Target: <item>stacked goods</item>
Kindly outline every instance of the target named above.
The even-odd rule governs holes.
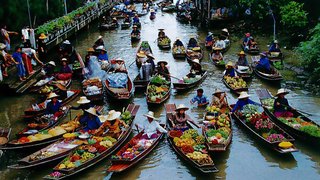
[[[39,92],[41,94],[47,94],[53,91],[54,89],[54,87],[52,86],[48,86],[46,85],[40,89]]]
[[[159,44],[161,46],[166,46],[171,44],[171,40],[167,37],[166,37],[159,39],[158,45]]]
[[[208,115],[215,114],[217,114],[221,113],[221,109],[213,105],[212,106],[208,106],[206,109],[206,110],[208,113]]]
[[[83,85],[84,93],[88,95],[94,95],[101,94],[102,92],[102,83],[101,79],[97,78],[90,78],[92,79],[88,79],[83,81]]]
[[[150,83],[147,88],[147,98],[152,102],[157,102],[162,100],[164,96],[168,93],[170,89],[169,84],[170,86],[170,82],[166,80],[159,75],[158,75],[154,77],[150,80]]]
[[[273,111],[274,101],[274,99],[272,98],[268,98],[261,100],[262,105],[263,105],[269,109],[269,110]]]
[[[187,53],[188,56],[194,59],[201,59],[202,54],[201,53],[201,52],[196,51],[188,49],[186,53]]]
[[[146,149],[147,149],[154,143],[155,139],[145,140],[147,139],[138,139],[135,141],[133,141],[132,145],[130,142],[130,147],[129,147],[123,152],[119,155],[116,155],[112,156],[112,159],[126,159],[131,160],[133,159]]]
[[[199,80],[200,78],[201,80],[201,76],[200,75],[196,75],[193,79],[193,77],[187,77],[187,76],[183,78],[183,82],[187,84],[190,84]]]
[[[56,166],[55,170],[71,169],[77,167],[99,155],[101,153],[105,151],[109,148],[114,145],[117,140],[109,136],[103,137],[95,137],[95,136],[88,140],[88,145],[83,145],[78,148],[67,157],[59,164]]]
[[[237,78],[228,76],[224,76],[224,78],[227,84],[229,84],[229,86],[233,89],[247,88],[247,84],[246,83],[242,78],[238,77]]]
[[[177,47],[179,46],[175,46],[174,48],[173,46],[173,53],[176,54],[185,54],[185,47],[181,46]]]
[[[213,162],[211,158],[207,153],[207,150],[204,144],[205,142],[205,138],[201,135],[198,134],[197,130],[193,129],[188,129],[190,130],[187,130],[182,133],[182,131],[178,132],[180,130],[175,130],[169,131],[169,134],[170,138],[173,138],[174,145],[180,149],[188,158],[200,165],[212,164]]]
[[[132,119],[132,116],[130,112],[128,111],[124,111],[121,115],[121,119],[127,124],[129,124]]]

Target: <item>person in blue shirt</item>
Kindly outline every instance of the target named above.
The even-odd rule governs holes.
[[[188,48],[193,48],[198,46],[198,44],[197,40],[193,37],[192,37],[189,39]]]
[[[209,32],[206,38],[206,46],[212,46],[213,44],[213,39],[212,35],[214,35],[210,32]]]
[[[102,48],[104,49],[101,49],[99,56],[98,54],[98,59],[101,61],[108,61],[108,55],[106,49]]]
[[[249,99],[250,95],[248,95],[248,93],[244,91],[242,92],[241,92],[238,98],[238,100],[237,102],[234,106],[231,112],[234,112],[232,113],[239,111],[241,111],[245,105],[250,104],[259,105],[259,106],[261,105]]]
[[[261,58],[260,59],[257,63],[256,68],[260,71],[267,73],[270,73],[271,69],[271,67],[268,57],[267,59],[267,55],[264,51],[263,53],[260,53]]]
[[[62,106],[63,105],[59,102],[57,97],[59,96],[57,94],[52,92],[53,93],[50,93],[47,99],[50,100],[51,100],[51,101],[47,103],[45,113],[46,115],[51,114],[56,114],[58,111],[59,113],[59,111]]]
[[[82,116],[79,121],[80,123],[84,128],[83,130],[85,131],[94,130],[98,129],[101,125],[102,124],[99,118],[95,108],[92,107],[84,111],[88,112]]]
[[[25,81],[26,79],[26,72],[23,61],[22,57],[21,48],[22,47],[18,46],[15,49],[15,51],[12,55],[12,57],[15,61],[18,73],[18,74],[20,81]]]
[[[237,75],[237,74],[233,66],[232,62],[228,62],[226,66],[226,70],[224,72],[224,76],[236,77]]]
[[[181,40],[179,39],[181,38],[177,38],[175,42],[174,43],[175,46],[180,47],[178,46],[183,46],[183,44]]]
[[[281,52],[280,47],[278,43],[278,40],[274,40],[274,41],[270,47],[269,49],[269,53],[274,52]]]
[[[133,19],[133,23],[140,23],[140,21],[138,15],[139,14],[135,14],[135,17]]]
[[[198,107],[207,106],[205,105],[209,104],[209,99],[205,96],[202,94],[204,93],[203,89],[198,89],[197,92],[197,96],[196,96],[189,102],[192,104],[194,104],[196,101],[198,105]]]
[[[70,67],[69,67],[67,63],[67,59],[66,58],[62,58],[61,62],[62,64],[61,68],[60,69],[60,73],[72,73],[72,71]]]

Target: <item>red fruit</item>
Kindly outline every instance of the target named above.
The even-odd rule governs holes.
[[[219,144],[217,139],[213,139],[212,142],[214,144]]]

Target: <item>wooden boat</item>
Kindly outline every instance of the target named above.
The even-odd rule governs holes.
[[[274,82],[279,82],[283,80],[283,78],[279,71],[275,68],[272,65],[271,68],[271,74],[267,73],[261,71],[256,68],[255,67],[254,63],[253,62],[252,66],[254,73],[260,78],[267,81]],[[252,56],[251,59],[252,57],[252,62],[260,61],[259,60],[259,56]]]
[[[50,77],[43,79],[40,80],[28,89],[30,90],[28,91],[33,92],[39,92],[41,88],[42,88],[49,83],[54,80],[54,79],[53,75],[52,77]]]
[[[44,114],[45,110],[45,105],[46,101],[43,102],[36,105],[40,109],[36,109],[32,107],[29,108],[24,111],[24,116],[22,116],[26,119],[30,119],[41,116]],[[80,91],[81,90],[71,90],[74,94],[67,98],[62,101],[62,106],[64,106],[71,102],[72,101],[79,95]]]
[[[67,140],[63,139],[53,143],[48,146],[29,155],[21,159],[15,164],[8,166],[9,169],[24,169],[31,168],[50,163],[61,159],[65,157],[73,150],[83,143],[85,143],[81,140],[75,139],[71,140]]]
[[[137,88],[144,89],[147,87],[150,81],[148,80],[140,79],[140,76],[139,73],[133,81],[134,86],[137,90]]]
[[[131,104],[129,104],[126,110],[130,112],[132,117],[128,128],[127,128],[121,133],[116,142],[106,149],[100,153],[97,153],[94,157],[83,162],[78,166],[76,167],[65,169],[66,168],[62,169],[59,168],[60,164],[64,162],[64,160],[52,169],[56,172],[58,172],[62,174],[58,177],[53,177],[49,175],[45,176],[44,179],[62,179],[69,178],[74,175],[79,173],[98,163],[106,158],[112,154],[118,149],[122,146],[123,143],[127,140],[130,135],[132,131],[132,125],[134,124],[133,121],[139,108],[139,105]],[[71,152],[67,158],[70,159],[74,152]],[[79,146],[75,151],[79,149],[84,146]]]
[[[140,35],[136,35],[132,34],[131,37],[131,42],[136,42],[140,41],[141,37]]]
[[[165,12],[174,12],[176,9],[176,5],[172,4],[168,4],[170,5],[167,5],[161,8],[162,11]]]
[[[44,95],[46,96],[52,92],[58,92],[61,90],[56,86],[61,86],[65,88],[65,89],[69,89],[72,83],[72,79],[64,80],[59,80],[55,79],[54,81],[51,81],[47,84],[42,87],[41,88],[38,92],[40,95]]]
[[[165,84],[153,84],[150,79],[150,81],[147,87],[146,94],[146,98],[148,105],[157,105],[162,103],[168,99],[170,97],[171,93],[171,80],[169,83]],[[150,97],[151,93],[154,93],[152,92],[151,92],[151,88],[149,88],[153,85],[154,85],[158,87],[164,85],[167,87],[167,91],[166,89],[165,94],[163,94],[161,98],[156,97],[156,99],[154,100]]]
[[[192,21],[192,15],[191,17],[190,13],[184,12],[180,13],[182,12],[176,14],[178,15],[176,16],[177,20],[183,23],[188,23]]]
[[[302,141],[308,142],[312,144],[320,144],[320,137],[313,136],[310,134],[303,131],[298,128],[294,128],[293,124],[280,119],[275,116],[272,110],[272,107],[270,107],[270,104],[265,104],[265,100],[268,99],[273,99],[273,97],[270,92],[266,89],[258,89],[256,91],[261,102],[264,106],[263,107],[265,112],[273,122],[291,134],[298,138],[304,140]],[[303,125],[313,126],[317,127],[319,132],[320,126],[320,125],[310,119],[296,110],[292,110],[289,112],[292,112],[294,116],[293,117],[299,124],[303,123]]]
[[[222,79],[222,81],[228,89],[230,89],[231,92],[236,94],[239,95],[240,95],[240,93],[244,91],[248,91],[248,87],[247,86],[243,88],[241,87],[242,88],[237,88],[233,87],[228,83],[227,82],[224,76]]]
[[[209,53],[209,58],[211,62],[213,62],[214,65],[219,68],[225,68],[226,63],[225,62],[224,60],[221,61],[213,60],[212,55],[212,53]]]
[[[255,55],[259,54],[260,50],[258,46],[256,47],[258,48],[254,48],[248,49],[250,50],[245,49],[244,45],[241,43],[241,46],[243,50],[247,53],[252,54],[250,55]]]
[[[142,64],[142,62],[144,62],[145,57],[140,57],[139,54],[143,54],[146,55],[150,53],[152,54],[152,50],[150,45],[149,45],[148,41],[142,41],[141,44],[138,49],[136,55],[136,64],[138,68],[140,68]]]
[[[125,14],[121,11],[114,11],[113,12],[112,11],[110,15],[113,19],[114,18],[120,19],[125,18]]]
[[[19,138],[29,136],[48,129],[54,127],[59,124],[64,117],[68,114],[70,108],[66,107],[65,106],[65,110],[62,110],[62,114],[55,119],[50,118],[46,117],[38,117],[33,121],[28,124],[23,130],[17,133],[17,137]]]
[[[179,82],[173,83],[173,88],[177,90],[177,91],[181,91],[190,89],[196,86],[202,82],[204,81],[207,76],[207,71],[204,71],[201,76],[200,78],[196,79],[196,81],[189,83],[184,82],[183,80],[179,80]],[[187,75],[186,76],[188,77],[192,74],[190,73]]]
[[[128,74],[127,70],[123,71],[117,72],[114,72],[110,74],[125,73],[127,77],[127,82],[126,87],[122,88],[119,88],[111,87],[108,78],[106,80],[104,86],[105,84],[105,88],[107,95],[111,98],[119,100],[126,100],[130,99],[133,93],[133,84]],[[124,60],[118,60],[120,59],[114,61],[117,63],[120,61],[124,66],[125,64]]]
[[[121,29],[127,29],[131,27],[131,21],[130,23],[126,22],[125,22],[121,24]]]
[[[144,16],[148,14],[148,11],[143,11],[145,12],[142,11],[138,11],[140,12],[137,12],[138,17],[140,17]]]
[[[172,48],[171,47],[171,41],[167,36],[163,38],[163,40],[167,39],[167,43],[164,43],[162,44],[160,39],[162,38],[157,38],[157,44],[160,49],[165,50]]]
[[[253,70],[251,66],[236,66],[235,71],[236,71],[238,76],[242,78],[246,81],[250,80],[251,79],[253,74]]]
[[[186,53],[185,48],[186,50],[185,46],[182,47],[180,51],[179,51],[175,45],[175,44],[174,42],[172,49],[172,54],[175,59],[182,59],[186,58]]]
[[[153,20],[157,17],[154,15],[150,15],[149,19],[150,17],[150,20]]]
[[[204,117],[204,121],[203,121],[205,125],[203,126],[202,127],[202,133],[206,140],[206,144],[210,152],[221,152],[226,151],[229,145],[231,144],[233,133],[232,129],[231,116],[229,113],[230,109],[229,107],[222,107],[220,111],[221,113],[217,116],[213,115],[212,113],[206,112]],[[228,138],[224,141],[221,143],[213,143],[209,138],[207,134],[208,131],[212,129],[224,129],[229,130]],[[231,125],[229,127],[225,127],[226,125],[226,123],[222,123],[225,125],[222,126],[218,125],[217,121],[219,121],[219,118],[220,116],[227,120],[229,123],[227,124]],[[212,117],[214,117],[214,123],[212,124],[210,119],[210,115]],[[212,104],[209,106],[213,106]]]
[[[9,140],[11,132],[11,128],[6,128],[0,127],[0,146],[1,146],[7,143]]]
[[[169,136],[167,139],[170,145],[178,156],[185,161],[195,169],[196,169],[203,173],[213,173],[218,172],[218,170],[215,166],[213,162],[209,164],[200,165],[195,161],[188,157],[183,153],[181,149],[177,147],[173,141],[173,138]],[[174,112],[176,108],[175,104],[166,104],[165,106],[166,112],[166,116],[168,124],[168,126],[170,130],[173,129],[172,124],[172,120],[173,112]],[[193,128],[188,124],[191,129]]]
[[[201,47],[199,45],[198,47],[192,48],[193,49],[189,48],[186,51],[186,56],[189,63],[190,63],[195,59],[199,59],[199,61],[201,61],[203,57],[203,51]]]
[[[102,101],[103,99],[103,84],[100,78],[89,78],[91,79],[87,79],[82,82],[83,92],[84,95],[91,101]],[[89,90],[93,88],[91,87],[97,87],[93,90]]]
[[[158,132],[158,138],[154,139],[153,140],[152,144],[148,148],[144,149],[137,155],[131,159],[129,158],[122,158],[122,154],[129,148],[132,148],[144,133],[145,132],[140,132],[129,141],[126,145],[121,148],[111,160],[112,164],[107,170],[109,172],[115,172],[119,173],[124,171],[135,165],[148,156],[152,151],[160,142],[163,137],[164,137],[164,133],[162,133]],[[165,125],[163,124],[162,125],[165,129]]]
[[[138,27],[136,28],[141,28],[141,23],[140,22],[138,23],[133,23],[133,27],[135,25]]]
[[[101,29],[99,30],[113,30],[117,29],[119,25],[114,23],[107,23],[105,24],[101,24],[99,28]]]
[[[267,146],[271,149],[282,154],[285,153],[289,153],[298,151],[296,147],[294,146],[290,147],[292,148],[285,149],[281,148],[278,146],[281,141],[277,141],[271,142],[269,141],[261,135],[253,128],[247,124],[244,116],[242,117],[241,117],[236,113],[232,113],[232,117],[235,121],[239,123],[250,132],[251,132],[251,134],[261,142]],[[294,138],[278,126],[275,124],[269,119],[272,123],[273,125],[273,129],[283,134],[283,135],[286,139],[286,141],[290,142],[293,144],[295,140]],[[233,106],[232,104],[231,107]]]
[[[268,55],[267,56],[271,64],[273,64],[277,62],[280,62],[282,65],[283,63],[284,56],[283,53],[279,52],[270,52],[266,54]]]

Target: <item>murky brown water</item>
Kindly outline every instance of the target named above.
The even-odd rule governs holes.
[[[219,172],[211,175],[204,175],[193,169],[177,157],[165,139],[162,141],[156,149],[144,160],[134,167],[122,174],[112,174],[105,171],[110,161],[106,160],[74,177],[78,179],[200,179],[212,179],[216,178],[227,179],[320,179],[320,154],[318,149],[299,141],[295,144],[300,151],[288,156],[282,156],[270,150],[259,143],[242,128],[234,123],[233,130],[234,134],[232,143],[226,152],[212,155]],[[169,62],[170,71],[174,76],[183,77],[189,70],[189,65],[184,61],[174,60],[170,51],[161,51],[157,46],[156,39],[159,28],[165,28],[168,36],[173,40],[179,36],[185,44],[188,40],[190,35],[198,35],[203,42],[205,36],[207,32],[192,25],[177,22],[174,14],[158,12],[155,21],[150,21],[148,16],[142,18],[142,40],[148,40],[157,60],[165,60]],[[137,44],[131,45],[129,34],[131,30],[120,30],[104,32],[99,32],[94,23],[89,30],[85,30],[77,35],[76,39],[72,40],[79,52],[84,56],[86,50],[100,34],[103,35],[109,55],[113,58],[124,58],[128,67],[135,59]],[[13,97],[0,96],[0,126],[13,127],[13,134],[25,126],[21,118],[24,109],[39,99],[33,95],[24,95]],[[6,169],[6,167],[27,154],[20,152],[5,152],[0,159],[0,179],[38,179],[50,172],[54,164],[34,169],[19,171]],[[313,114],[312,118],[320,124],[320,98],[312,96],[306,91],[295,89],[288,96],[291,105],[305,111]],[[217,88],[228,91],[221,81],[222,71],[217,69],[208,60],[208,55],[206,51],[205,58],[202,62],[203,67],[209,71],[209,75],[200,86],[204,89],[206,95],[210,97],[212,92]],[[178,94],[173,90],[167,103],[185,104],[190,107],[189,114],[197,121],[201,121],[204,110],[192,105],[188,102],[195,94],[195,89],[186,92]],[[141,106],[136,118],[137,124],[145,119],[142,115],[148,111],[145,96],[141,93],[136,93],[133,102]],[[250,92],[253,100],[258,101],[254,89],[261,88],[267,88],[275,93],[278,87],[271,85],[254,78],[250,86]],[[234,61],[238,58],[236,54],[240,49],[238,37],[232,37],[232,46],[225,56]],[[164,106],[151,108],[161,120],[165,121]],[[257,40],[263,49],[267,49],[267,45],[271,38],[257,36]],[[129,67],[130,78],[134,78],[138,73],[135,63]],[[121,109],[125,104],[108,104],[104,104],[108,109],[113,108]],[[228,97],[229,103],[234,103],[237,97],[229,93]],[[72,88],[80,88],[80,82],[73,82]],[[293,57],[290,51],[284,51],[287,58]],[[72,117],[76,114],[73,110]]]

